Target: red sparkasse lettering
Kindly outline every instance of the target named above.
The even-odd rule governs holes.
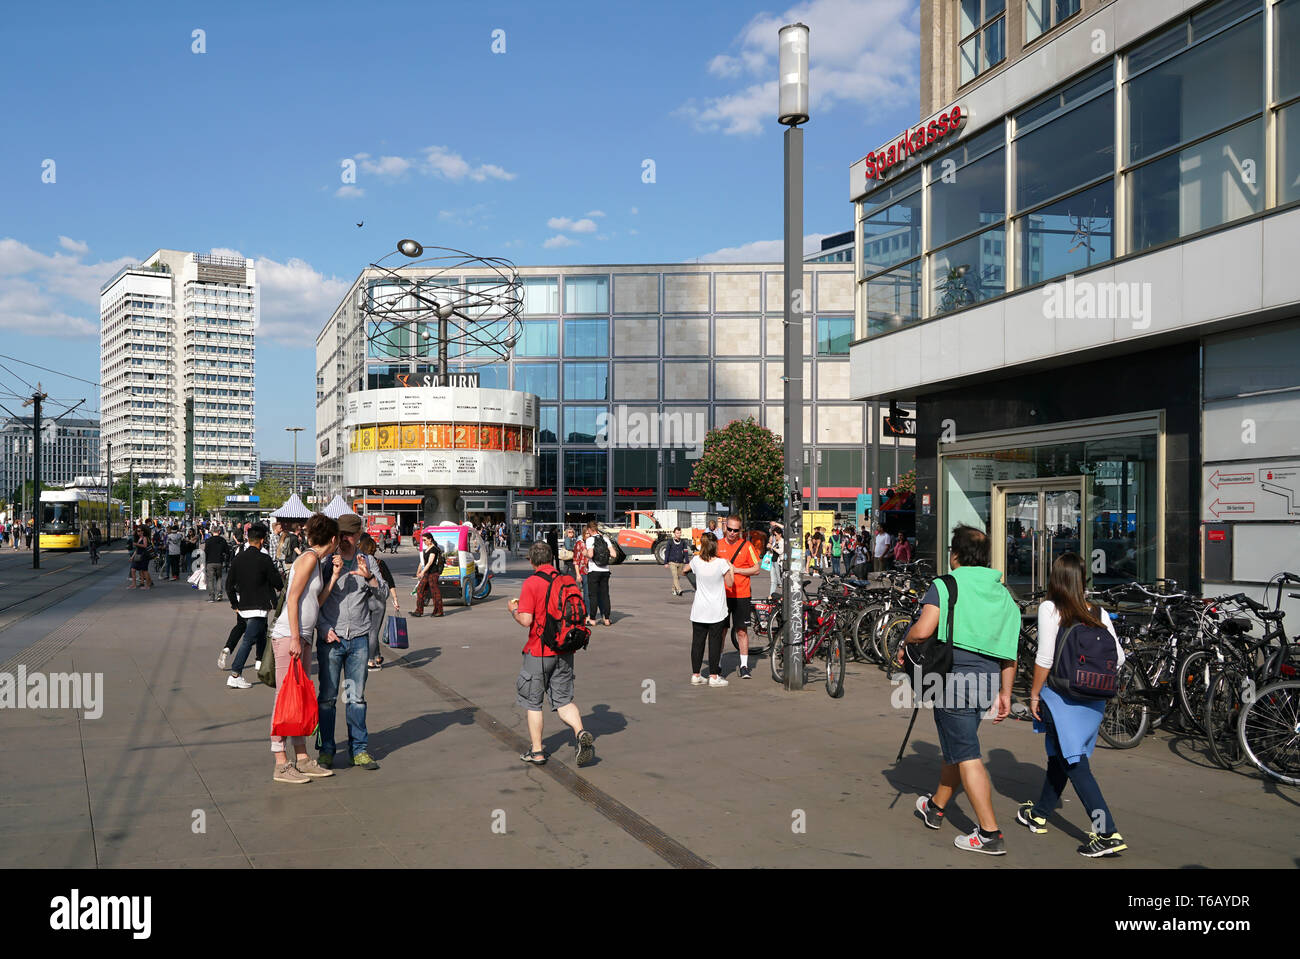
[[[903,134],[885,147],[868,154],[865,159],[865,176],[868,181],[881,177],[893,166],[902,162],[953,132],[957,131],[966,116],[961,106],[954,106],[947,112],[913,129],[905,130]]]

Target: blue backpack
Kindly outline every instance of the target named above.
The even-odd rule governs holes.
[[[1117,694],[1118,674],[1115,639],[1107,629],[1076,622],[1057,641],[1054,661],[1047,683],[1058,693],[1080,701],[1101,701],[1113,698]]]

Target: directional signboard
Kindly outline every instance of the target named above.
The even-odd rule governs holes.
[[[1202,518],[1204,522],[1213,523],[1231,520],[1254,521],[1300,521],[1300,461],[1266,463],[1260,462],[1234,464],[1229,466],[1203,467]]]

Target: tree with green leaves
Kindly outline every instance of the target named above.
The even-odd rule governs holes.
[[[208,474],[203,477],[203,482],[196,492],[196,510],[201,513],[208,514],[219,511],[225,507],[227,495],[231,494],[233,488],[228,474]]]
[[[729,503],[745,523],[760,504],[782,503],[783,494],[784,458],[782,444],[771,431],[761,426],[751,417],[733,422],[722,428],[710,430],[705,438],[703,454],[693,473],[692,488],[709,501]]]
[[[288,490],[286,484],[272,476],[267,476],[258,481],[252,488],[252,494],[259,497],[258,505],[265,508],[275,509],[282,505],[288,497]]]

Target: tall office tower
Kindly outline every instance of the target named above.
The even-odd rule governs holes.
[[[236,478],[255,476],[254,431],[254,352],[258,305],[254,261],[237,258],[158,249],[138,266],[126,267],[101,288],[101,406],[102,440],[113,445],[111,467],[116,474],[134,466],[138,479],[184,483],[186,475],[186,402],[193,400],[193,472],[196,483],[206,474],[224,474]]]

